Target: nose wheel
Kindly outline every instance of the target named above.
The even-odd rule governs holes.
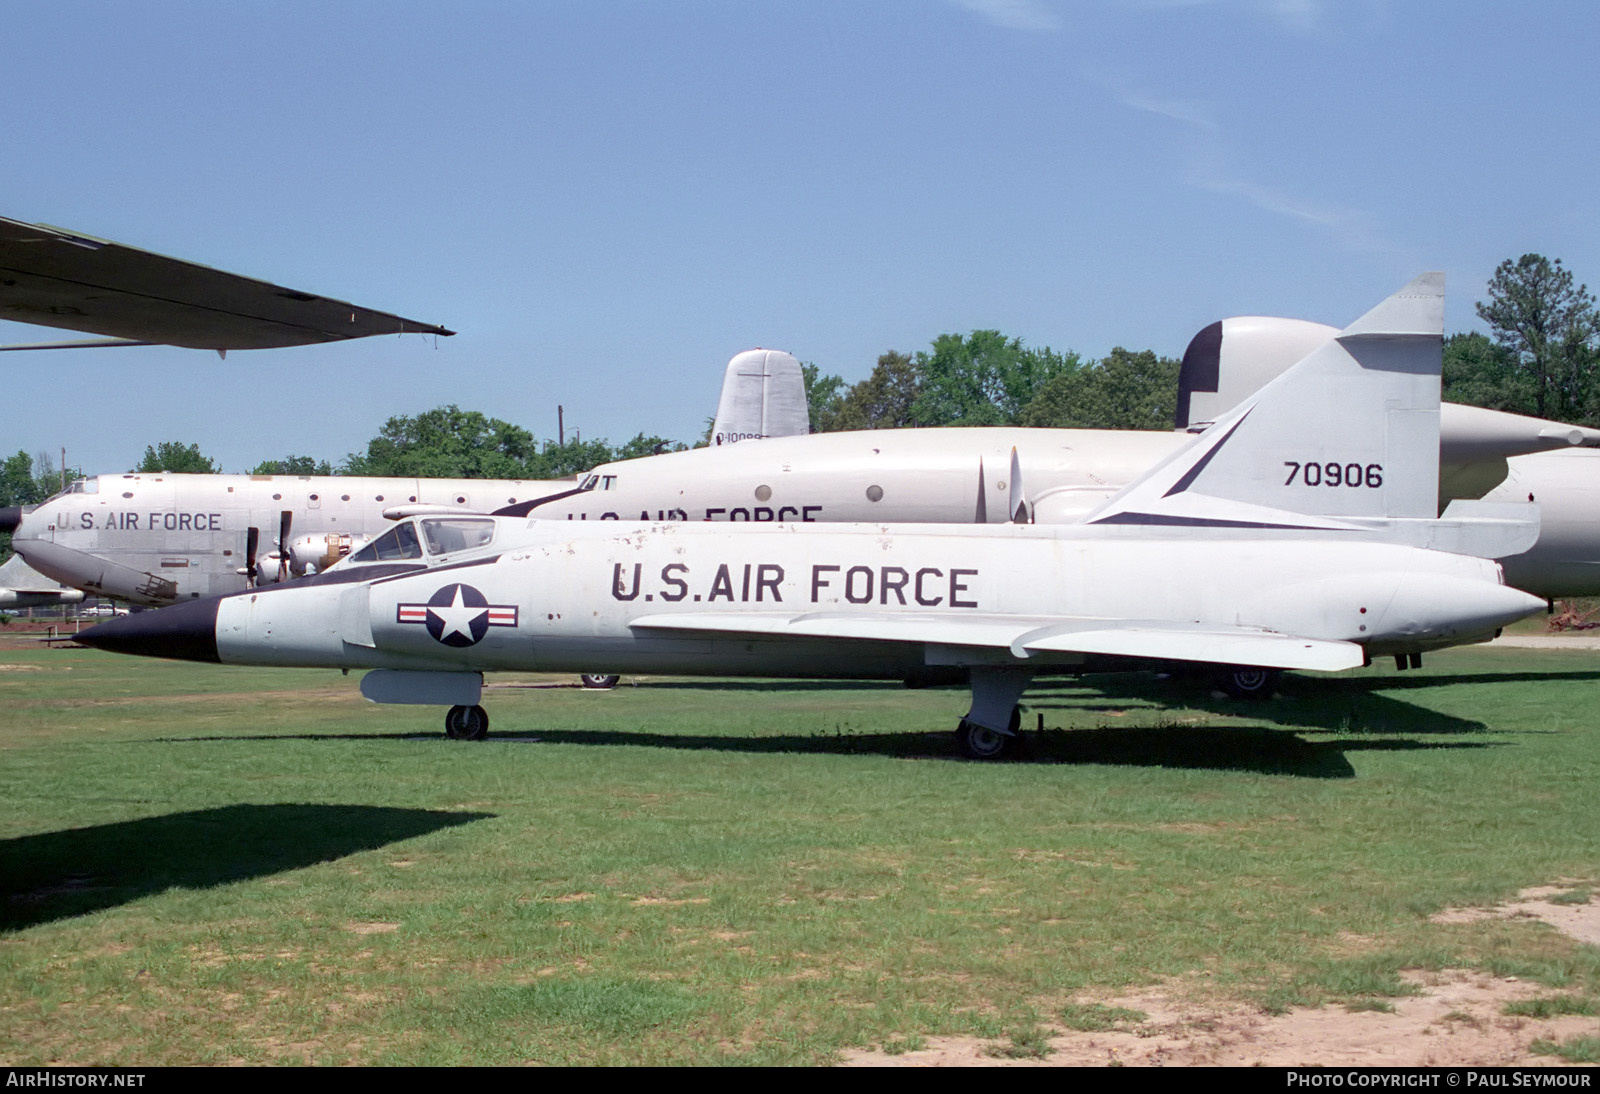
[[[583,687],[587,689],[604,690],[615,688],[620,680],[620,676],[615,674],[581,674],[580,679]]]
[[[482,741],[488,736],[489,718],[483,707],[458,705],[450,708],[445,718],[445,731],[448,738],[455,740]]]

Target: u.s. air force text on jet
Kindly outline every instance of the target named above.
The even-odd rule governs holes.
[[[970,591],[967,579],[978,577],[978,568],[924,566],[913,568],[889,565],[873,566],[815,563],[810,566],[809,602],[815,604],[834,602],[841,596],[849,604],[868,604],[934,607],[979,608],[979,601],[962,596]],[[644,588],[643,601],[681,602],[782,603],[786,569],[779,563],[718,563],[708,585],[697,580],[689,564],[676,562],[662,566],[654,589]],[[613,563],[612,598],[628,602],[640,599],[644,564],[635,562],[629,571],[622,562]]]

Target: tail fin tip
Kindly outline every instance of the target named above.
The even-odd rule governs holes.
[[[1445,274],[1440,271],[1431,271],[1420,275],[1346,327],[1338,336],[1340,340],[1358,337],[1388,337],[1411,336],[1443,337]]]

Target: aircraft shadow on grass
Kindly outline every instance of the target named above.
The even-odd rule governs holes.
[[[1445,735],[1480,736],[1497,732],[1484,722],[1442,713],[1379,693],[1395,687],[1395,677],[1346,679],[1293,676],[1284,684],[1285,698],[1259,702],[1212,698],[1208,685],[1193,679],[1156,680],[1149,672],[1040,679],[1024,698],[1024,728],[1030,730],[1041,713],[1046,724],[1076,714],[1107,720],[1135,710],[1166,724],[1043,730],[1026,733],[1021,761],[1042,764],[1108,764],[1244,771],[1314,778],[1349,778],[1355,775],[1348,752],[1501,747],[1503,742],[1440,742],[1430,739]],[[537,727],[526,731],[540,742],[600,746],[628,745],[674,749],[774,753],[874,754],[908,758],[952,758],[958,755],[953,733],[867,733],[844,731],[806,735],[715,736]],[[1187,710],[1282,726],[1212,726],[1185,724]],[[776,692],[807,684],[820,688],[860,688],[860,683],[775,681],[756,686]],[[751,689],[750,682],[669,682],[648,687]],[[1470,675],[1459,678],[1431,677],[1430,686],[1469,681],[1494,682]],[[1330,740],[1305,740],[1298,732],[1335,733]],[[491,737],[516,738],[519,730],[508,727]],[[951,689],[953,711],[962,706],[963,697]],[[1529,679],[1546,680],[1549,674],[1534,674]],[[1569,674],[1586,679],[1600,674]]]
[[[1351,778],[1356,774],[1345,753],[1353,751],[1394,751],[1439,748],[1485,748],[1493,745],[1467,742],[1441,745],[1432,742],[1380,737],[1308,742],[1293,732],[1262,727],[1222,728],[1182,726],[1027,731],[1018,762],[1026,764],[1099,764],[1238,771],[1316,778]],[[644,731],[537,729],[520,738],[531,742],[606,747],[630,746],[692,751],[890,756],[908,759],[961,759],[954,734],[925,732],[871,733],[848,732],[763,736],[659,734]],[[517,730],[491,735],[490,740],[518,741]]]
[[[1078,680],[1044,681],[1023,699],[1028,711],[1069,715],[1073,713],[1119,717],[1131,712],[1179,721],[1186,718],[1185,711],[1265,722],[1300,730],[1382,734],[1469,735],[1495,732],[1484,721],[1463,718],[1382,694],[1394,688],[1393,678],[1354,678],[1295,676],[1285,678],[1276,697],[1259,701],[1222,698],[1202,678],[1153,680],[1146,674],[1095,675]],[[1435,686],[1481,679],[1468,676],[1455,681],[1434,677]]]
[[[1024,728],[1032,731],[1039,714],[1046,724],[1091,717],[1103,724],[1085,728],[1050,728],[1026,733],[1021,761],[1039,764],[1103,764],[1242,771],[1312,778],[1351,778],[1355,773],[1347,755],[1352,752],[1505,747],[1509,741],[1441,742],[1439,736],[1518,736],[1529,731],[1501,732],[1483,721],[1458,717],[1383,694],[1390,691],[1454,685],[1600,679],[1600,672],[1515,673],[1347,677],[1290,676],[1282,683],[1281,698],[1258,702],[1216,698],[1201,678],[1158,679],[1146,672],[1041,679],[1026,695]],[[802,753],[952,759],[959,756],[953,733],[920,731],[872,733],[848,728],[804,734],[672,734],[635,730],[567,729],[547,724],[519,725],[505,718],[491,735],[491,741],[756,753]],[[641,684],[649,689],[760,692],[847,690],[900,691],[901,685],[889,682],[668,680]],[[352,732],[216,736],[183,740],[348,740],[417,739],[419,734]],[[1269,724],[1219,726],[1191,724],[1193,712]],[[964,707],[962,689],[950,687],[952,722]],[[1135,713],[1156,725],[1119,725],[1109,720]],[[1307,741],[1302,734],[1332,737]],[[448,741],[451,748],[472,746]]]
[[[305,867],[489,817],[493,814],[349,805],[295,804],[241,804],[0,840],[0,933],[115,907],[172,888],[201,889]]]
[[[1341,680],[1337,677],[1316,682],[1325,685],[1331,683],[1355,683],[1372,690],[1405,690],[1452,686],[1458,684],[1484,685],[1489,684],[1569,682],[1600,682],[1600,671],[1515,671],[1449,674],[1433,674],[1428,672],[1396,674],[1388,676]]]

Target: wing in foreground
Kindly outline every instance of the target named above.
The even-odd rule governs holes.
[[[1295,636],[1248,627],[1186,626],[1168,621],[1024,618],[1012,616],[915,616],[842,612],[795,613],[726,613],[663,614],[632,619],[631,628],[909,642],[1005,651],[1018,658],[1054,653],[1092,654],[1153,660],[1252,665],[1288,669],[1335,671],[1361,666],[1366,656],[1357,643]]]
[[[148,343],[214,350],[274,348],[321,343],[382,334],[412,333],[453,334],[447,329],[61,229],[0,218],[0,318]]]

